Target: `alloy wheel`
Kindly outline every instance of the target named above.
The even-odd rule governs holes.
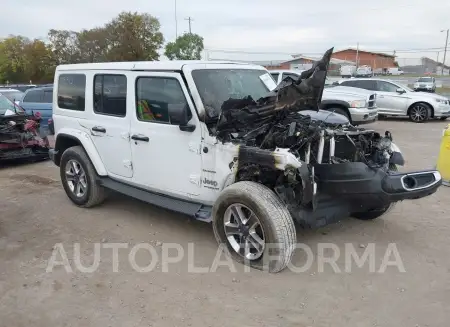
[[[231,204],[226,210],[224,216],[224,229],[226,237],[230,245],[236,253],[249,260],[255,260],[261,257],[265,248],[265,237],[263,228],[258,218],[251,209],[241,204]]]
[[[79,162],[71,158],[66,164],[65,169],[65,175],[67,184],[70,190],[76,197],[81,198],[86,194],[88,189],[87,178],[86,174],[83,168]]]
[[[413,121],[418,122],[420,122],[425,121],[428,115],[428,110],[425,106],[421,105],[416,105],[411,109],[410,116]]]

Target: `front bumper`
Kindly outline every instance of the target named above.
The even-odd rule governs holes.
[[[411,199],[416,199],[428,196],[436,192],[442,182],[441,174],[436,170],[425,171],[406,173],[388,173],[381,169],[373,169],[360,162],[351,162],[333,165],[327,164],[315,165],[315,172],[318,182],[318,191],[334,197],[338,197],[343,200],[348,202],[350,207],[350,212],[364,212],[369,210],[373,210],[385,207],[394,202]]]
[[[435,109],[434,113],[434,117],[438,118],[443,117],[450,117],[450,106],[446,105],[438,105]]]
[[[358,125],[371,123],[376,121],[378,118],[378,111],[376,108],[372,109],[366,108],[348,108],[351,117],[352,123],[353,125],[358,124]]]

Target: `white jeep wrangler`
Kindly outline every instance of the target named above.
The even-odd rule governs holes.
[[[78,206],[89,207],[102,203],[108,189],[212,223],[217,241],[225,245],[232,257],[242,263],[272,272],[280,271],[288,264],[296,245],[296,233],[294,221],[304,226],[317,227],[351,216],[363,219],[374,219],[389,210],[396,201],[419,198],[434,193],[441,183],[441,176],[435,170],[405,174],[394,173],[396,165],[403,165],[403,158],[388,132],[383,136],[374,131],[356,128],[342,120],[328,120],[330,113],[317,112],[332,49],[298,80],[287,79],[277,86],[264,67],[244,64],[209,62],[133,62],[63,65],[57,67],[54,84],[53,115],[56,138],[55,148],[50,153],[52,160],[59,166],[62,183],[69,198]]]

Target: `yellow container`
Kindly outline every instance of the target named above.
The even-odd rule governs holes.
[[[437,162],[437,169],[440,173],[442,177],[443,181],[443,185],[450,186],[450,123],[443,132],[440,148],[439,154]]]

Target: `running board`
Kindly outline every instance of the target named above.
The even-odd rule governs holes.
[[[198,203],[188,201],[179,199],[156,193],[114,180],[110,178],[100,178],[99,180],[100,184],[106,188],[154,205],[160,207],[176,212],[188,215],[198,220],[206,222],[212,222],[212,207]]]

